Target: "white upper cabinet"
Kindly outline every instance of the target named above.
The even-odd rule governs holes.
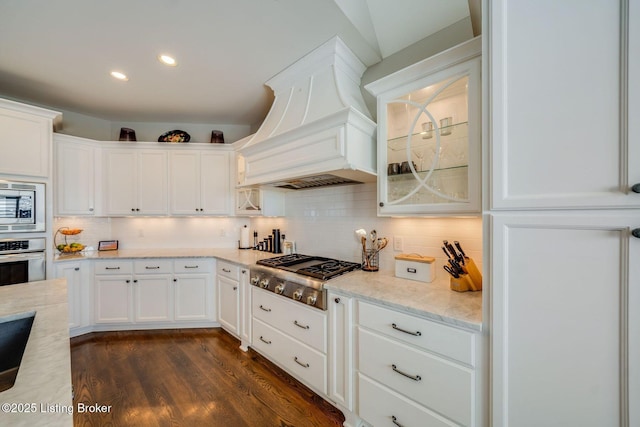
[[[99,199],[96,193],[97,186],[96,181],[99,177],[99,147],[92,141],[66,135],[54,134],[54,147],[55,159],[54,163],[55,189],[55,215],[60,216],[90,216],[99,214],[96,203]]]
[[[106,214],[111,216],[132,215],[166,215],[168,211],[167,154],[166,150],[119,148],[108,148],[103,151],[104,163],[105,197],[105,205]]]
[[[497,0],[488,4],[490,20],[487,37],[491,54],[489,66],[489,111],[493,121],[490,129],[492,173],[490,202],[492,209],[523,209],[623,207],[640,207],[640,195],[631,190],[640,180],[640,78],[640,2],[636,0],[596,0],[581,2],[548,0],[521,2]]]
[[[223,151],[175,151],[170,152],[170,173],[171,215],[229,215],[231,210],[230,184],[231,180],[230,159],[229,152]]]
[[[481,40],[476,38],[383,78],[365,87],[378,98],[378,215],[421,215],[459,213],[479,213],[481,208],[481,128],[480,69]]]
[[[0,99],[0,153],[0,174],[33,176],[48,178],[50,171],[51,152],[53,125],[54,119],[60,118],[60,113],[7,100]]]

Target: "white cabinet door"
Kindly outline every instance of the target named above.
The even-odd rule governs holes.
[[[168,212],[168,177],[167,152],[162,150],[147,150],[138,152],[137,169],[138,174],[137,179],[138,188],[137,191],[137,208],[140,214],[149,215],[166,215]]]
[[[82,326],[82,312],[83,308],[86,309],[82,304],[82,284],[81,262],[67,262],[63,263],[55,264],[55,278],[65,278],[67,282],[67,292],[69,316],[69,327],[70,329]]]
[[[230,176],[229,153],[225,152],[217,153],[202,152],[200,155],[201,163],[201,207],[204,214],[221,214],[225,215],[230,214],[231,195],[230,186]]]
[[[146,275],[144,276],[137,276],[134,280],[134,299],[135,303],[134,320],[139,323],[165,321],[173,321],[173,282],[170,275]]]
[[[252,336],[251,329],[252,319],[251,312],[251,292],[249,280],[249,268],[241,268],[240,273],[240,322],[239,326],[240,332],[240,337],[242,341],[241,348],[246,351],[251,343]]]
[[[492,383],[493,427],[557,426],[640,426],[640,263],[640,239],[631,237],[630,228],[640,227],[640,217],[635,213],[620,213],[600,211],[593,214],[555,215],[541,213],[517,216],[496,214],[491,217],[492,258]]]
[[[197,152],[182,152],[174,151],[170,153],[170,186],[171,214],[182,215],[197,215],[200,211],[200,161]]]
[[[329,397],[337,403],[350,411],[353,411],[353,384],[354,380],[353,361],[353,299],[329,291],[327,298],[328,305],[329,339],[328,350],[329,372]]]
[[[192,151],[184,152],[173,151],[170,155],[170,169],[171,213],[177,215],[217,215],[222,214],[226,215],[230,213],[230,178],[229,153],[225,152]]]
[[[63,216],[85,216],[96,215],[96,188],[95,184],[97,147],[90,143],[83,143],[80,139],[59,135],[54,135],[55,163],[55,207],[56,215]]]
[[[137,164],[135,151],[128,150],[106,149],[104,153],[105,204],[107,215],[135,215],[137,206]]]
[[[166,151],[158,150],[110,149],[104,149],[105,201],[107,215],[164,215],[168,213],[167,156]]]
[[[207,274],[181,274],[175,276],[174,283],[175,305],[175,321],[186,320],[211,320],[215,317],[211,312],[211,308],[214,296],[210,293],[211,275]]]
[[[0,137],[0,170],[4,174],[11,174],[44,177],[48,177],[52,134],[52,119],[10,108],[14,106],[19,109],[29,106],[2,100],[0,100],[0,127],[2,131]],[[38,108],[37,110],[46,111]]]
[[[238,336],[239,314],[239,283],[226,277],[218,276],[218,316],[219,321],[224,328],[235,335]]]
[[[491,122],[490,131],[492,172],[491,205],[493,209],[554,209],[588,207],[640,207],[640,195],[629,190],[640,181],[640,128],[638,117],[640,113],[640,84],[636,76],[640,73],[640,2],[636,0],[623,1],[597,0],[581,2],[568,2],[551,0],[510,2],[506,0],[494,0],[488,6],[491,25],[487,30],[489,43],[489,101]]]
[[[95,299],[94,308],[95,311],[94,318],[95,323],[131,323],[133,320],[133,309],[132,304],[133,300],[132,277],[128,275],[114,275],[112,276],[96,276],[94,284]]]

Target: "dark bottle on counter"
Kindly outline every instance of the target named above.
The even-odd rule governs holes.
[[[259,232],[255,231],[253,233],[253,249],[258,249],[258,233]]]
[[[273,253],[281,253],[281,242],[280,229],[274,229],[272,230],[273,234]]]

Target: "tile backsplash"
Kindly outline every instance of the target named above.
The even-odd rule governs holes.
[[[360,184],[288,192],[286,196],[286,218],[248,218],[226,217],[188,218],[56,218],[56,229],[63,226],[85,229],[77,240],[96,249],[99,240],[119,239],[121,248],[131,249],[144,248],[181,248],[196,247],[237,248],[241,229],[246,223],[252,232],[256,230],[261,239],[272,233],[272,229],[279,228],[288,240],[296,240],[297,252],[361,262],[361,246],[355,235],[355,230],[362,228],[368,232],[375,228],[378,236],[389,238],[389,245],[380,252],[380,267],[384,270],[393,270],[395,265],[394,256],[400,253],[415,253],[436,257],[436,274],[446,274],[441,268],[447,260],[441,248],[443,240],[460,241],[468,256],[472,256],[478,265],[482,267],[482,221],[481,217],[467,218],[381,218],[376,215],[376,184]],[[400,245],[400,250],[393,250],[396,245]]]

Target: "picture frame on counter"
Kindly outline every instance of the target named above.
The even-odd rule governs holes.
[[[118,248],[118,240],[108,240],[104,241],[99,241],[98,248],[99,251],[104,251],[117,250]]]

